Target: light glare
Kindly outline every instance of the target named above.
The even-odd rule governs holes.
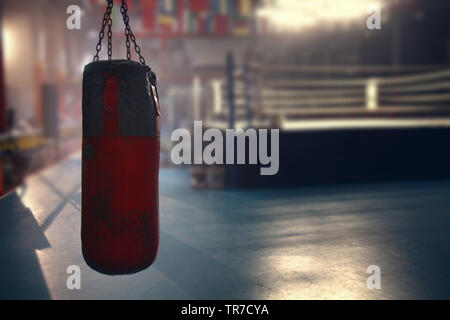
[[[367,9],[374,6],[381,7],[381,0],[304,0],[300,1],[296,0],[280,0],[273,4],[264,6],[258,10],[257,14],[259,18],[263,18],[269,21],[271,27],[277,31],[299,31],[303,29],[319,25],[321,23],[330,23],[349,22],[360,17],[367,15]]]

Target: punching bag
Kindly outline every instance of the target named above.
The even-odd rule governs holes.
[[[124,19],[127,48],[127,60],[111,60],[111,12],[113,4],[112,0],[107,0],[108,5],[103,21],[94,61],[85,66],[83,77],[83,98],[82,102],[83,122],[82,168],[82,217],[81,230],[82,250],[85,261],[92,268],[104,274],[128,274],[140,271],[151,265],[156,258],[159,236],[158,207],[158,181],[160,146],[159,135],[159,105],[156,87],[156,77],[146,64],[129,26],[126,2],[122,0],[121,12]],[[108,28],[108,60],[100,61],[98,57],[106,24]],[[130,38],[133,43],[139,56],[140,62],[132,61],[130,55]]]

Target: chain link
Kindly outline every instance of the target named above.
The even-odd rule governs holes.
[[[110,43],[111,27],[112,22],[111,19],[111,15],[113,4],[113,0],[107,0],[107,8],[103,18],[101,30],[99,34],[99,40],[96,46],[96,53],[93,59],[93,61],[98,61],[99,59],[99,52],[101,51],[102,45],[102,41],[104,37],[105,28],[108,23],[108,39]],[[108,46],[108,56],[109,54],[109,50],[110,48],[108,44]],[[111,49],[112,51],[112,46]]]
[[[127,60],[131,60],[130,44],[129,36],[127,30],[125,30],[126,37],[126,41],[127,55]]]
[[[111,14],[108,20],[108,60],[112,60],[112,23]]]
[[[145,60],[142,55],[140,47],[137,45],[135,37],[133,33],[129,24],[129,18],[127,13],[128,9],[128,7],[126,3],[126,0],[122,0],[122,4],[120,10],[122,14],[125,27],[126,44],[127,48],[127,59],[131,61],[130,44],[130,39],[133,44],[134,44],[135,50],[139,57],[139,60],[141,64],[146,65]]]

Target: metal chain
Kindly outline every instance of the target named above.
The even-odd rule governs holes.
[[[108,60],[112,60],[112,21],[111,16],[110,14],[108,21]]]
[[[99,59],[99,52],[101,51],[102,45],[102,41],[104,37],[104,33],[106,25],[108,24],[109,31],[108,32],[108,39],[110,39],[110,22],[112,22],[110,17],[111,15],[113,4],[113,0],[107,0],[107,8],[103,18],[101,30],[99,34],[99,40],[96,47],[96,54],[93,59],[93,61],[98,61]],[[109,56],[109,52],[108,50],[108,54]]]
[[[130,42],[128,32],[129,31],[125,30],[126,37],[126,41],[127,55],[127,60],[131,60],[130,44]]]
[[[126,44],[127,48],[127,59],[131,61],[130,46],[130,39],[133,44],[134,44],[135,50],[139,57],[139,60],[141,64],[146,65],[145,60],[141,54],[141,50],[139,46],[137,45],[135,37],[130,27],[129,22],[129,18],[127,13],[128,9],[128,7],[126,3],[126,0],[122,0],[122,4],[120,10],[122,14],[125,27]]]
[[[108,39],[108,60],[112,60],[112,21],[111,16],[113,5],[113,0],[107,0],[107,6],[106,11],[103,18],[101,30],[99,34],[99,40],[96,47],[96,53],[94,57],[93,61],[99,61],[99,53],[102,48],[102,41],[105,34],[105,29],[107,25],[108,27],[107,35]],[[135,50],[138,55],[140,63],[145,66],[146,64],[145,60],[141,53],[141,50],[138,44],[129,24],[128,8],[126,0],[122,0],[122,4],[120,10],[122,15],[125,26],[125,30],[127,53],[127,59],[131,61],[131,41],[134,45]]]

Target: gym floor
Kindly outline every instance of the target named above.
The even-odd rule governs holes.
[[[450,212],[450,182],[417,182],[251,190],[197,191],[189,188],[189,171],[181,169],[162,169],[160,173],[160,204],[161,234],[160,249],[156,263],[143,272],[127,276],[105,276],[90,269],[83,260],[80,248],[80,155],[76,155],[29,178],[24,186],[0,199],[0,299],[283,299],[450,299],[450,283],[447,279],[450,268]],[[67,290],[66,285],[68,265],[79,265],[81,269],[81,290]],[[381,269],[381,290],[368,290],[366,268],[377,264]]]

